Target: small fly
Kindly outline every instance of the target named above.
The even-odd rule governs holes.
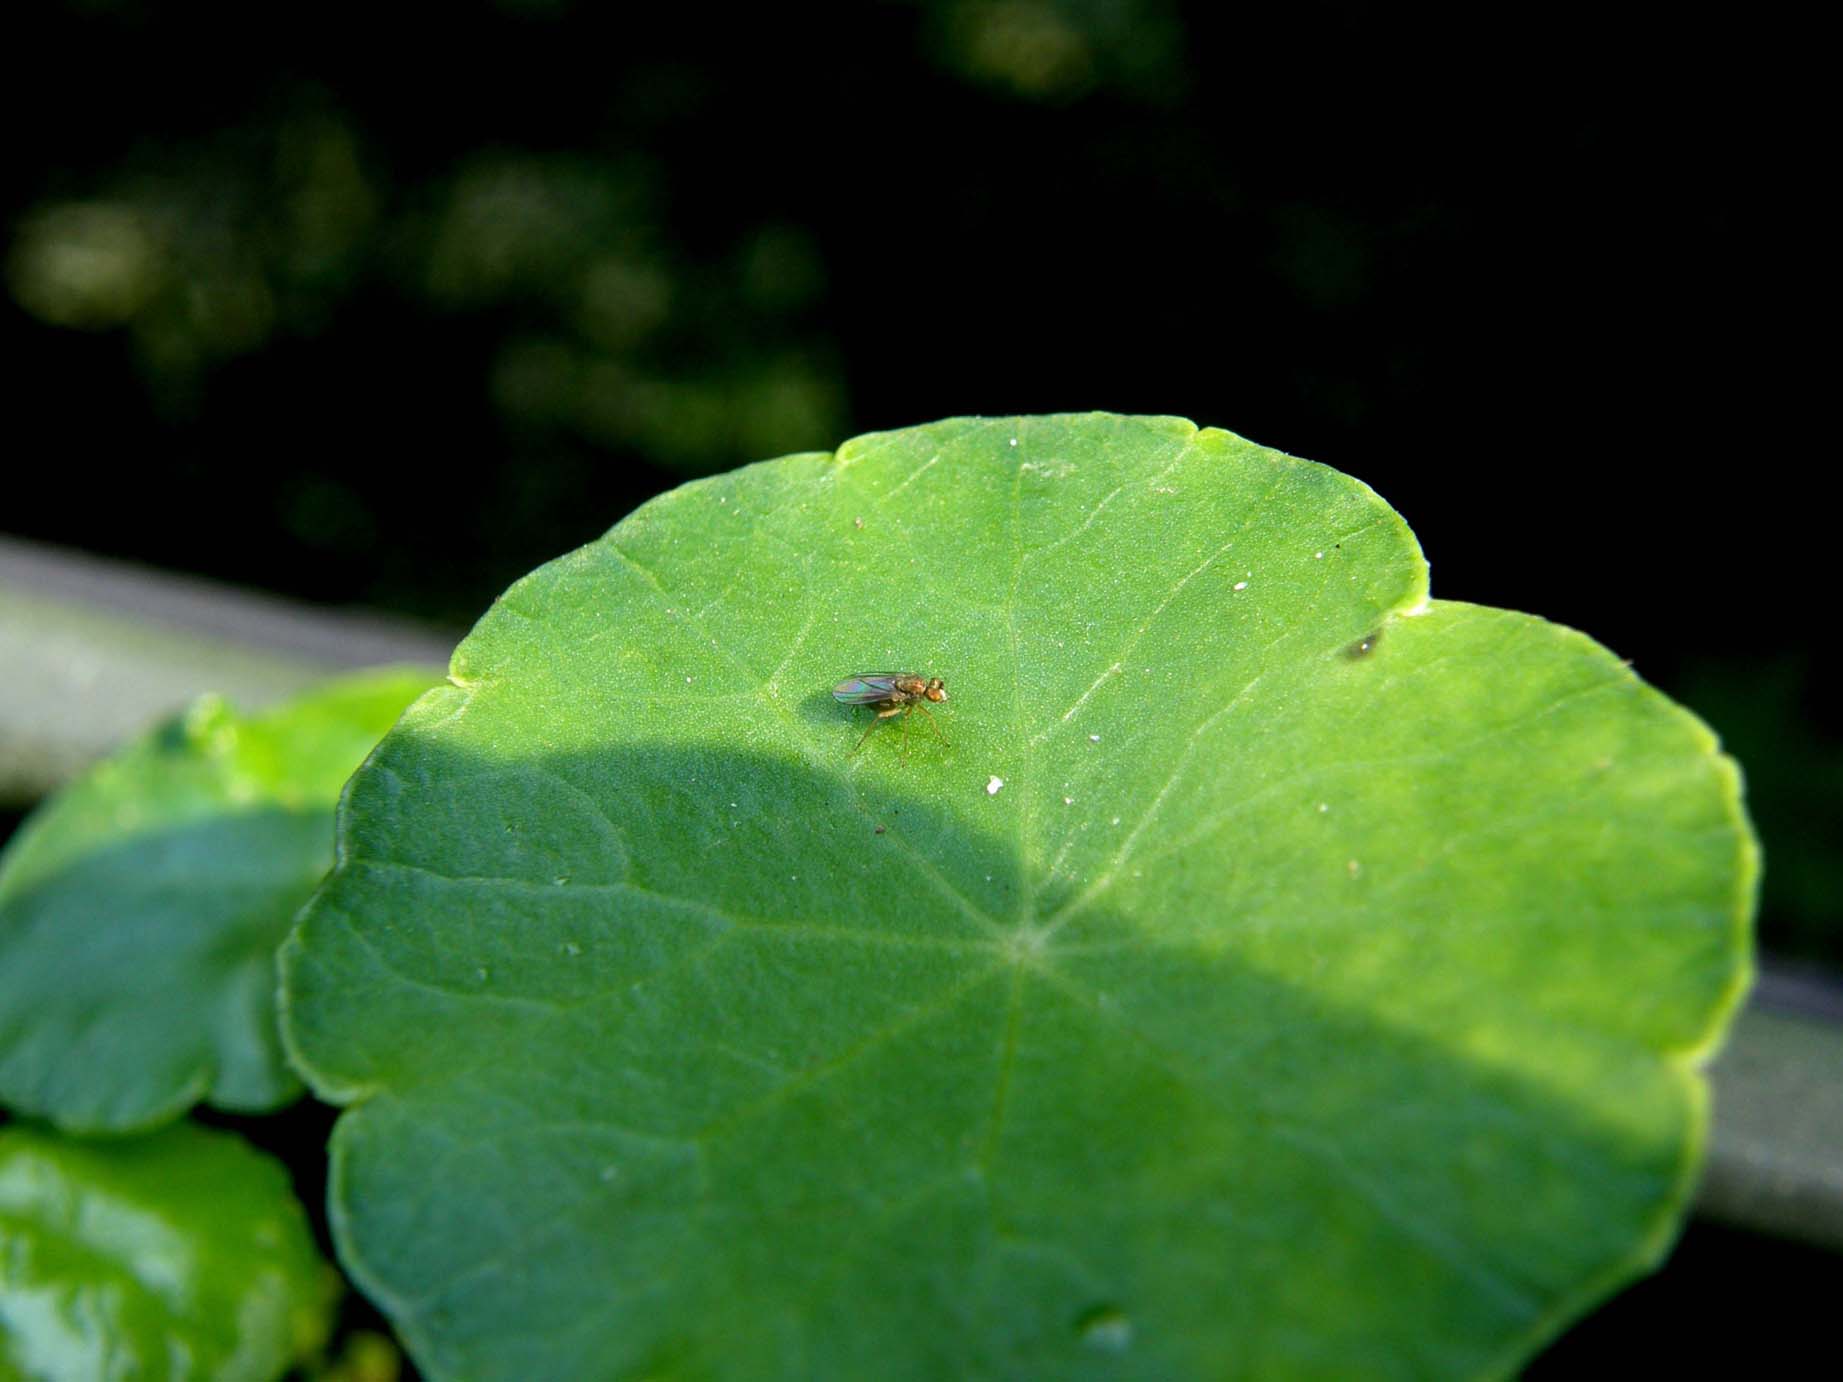
[[[928,702],[940,703],[948,700],[942,678],[903,673],[867,673],[848,678],[834,687],[832,693],[837,701],[852,706],[868,705],[876,708],[876,715],[851,752],[856,753],[880,721],[900,715],[903,720],[903,754],[906,762],[907,721],[914,710],[920,709],[944,744],[948,742],[927,707]]]

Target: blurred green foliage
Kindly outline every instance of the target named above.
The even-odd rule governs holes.
[[[452,167],[409,185],[392,184],[380,149],[326,93],[298,89],[268,118],[224,136],[147,150],[99,176],[84,197],[38,202],[23,217],[6,266],[15,302],[50,326],[126,332],[151,399],[166,413],[199,409],[211,370],[237,358],[332,332],[342,309],[376,281],[387,282],[430,318],[490,317],[502,326],[489,366],[491,396],[506,424],[537,446],[563,434],[603,447],[632,449],[687,474],[728,467],[737,458],[821,446],[844,425],[837,369],[817,334],[798,325],[824,288],[824,269],[809,238],[795,225],[764,223],[698,261],[676,248],[661,222],[656,170],[643,158],[491,147],[468,150]],[[322,496],[310,486],[300,499],[311,528]]]
[[[336,332],[343,309],[384,282],[427,318],[491,318],[496,329],[486,385],[499,419],[527,446],[538,450],[563,438],[639,454],[677,473],[706,473],[754,458],[831,445],[848,427],[841,365],[813,313],[828,289],[825,260],[807,228],[773,215],[741,215],[717,243],[686,244],[669,222],[671,151],[646,138],[458,142],[435,167],[402,168],[390,120],[366,119],[327,83],[286,74],[257,109],[227,111],[223,127],[141,142],[122,157],[82,171],[71,194],[36,194],[19,214],[5,274],[14,302],[48,326],[126,333],[150,400],[161,414],[183,417],[202,408],[212,372],[237,359]],[[947,75],[1024,99],[1060,104],[1104,89],[1167,102],[1185,87],[1182,31],[1170,0],[964,0],[917,7],[916,51]],[[720,68],[635,70],[613,52],[610,86],[626,86],[650,122],[710,103],[708,85]],[[503,0],[503,16],[562,21],[576,7],[544,0]],[[323,528],[326,494],[309,484],[300,499],[306,529]],[[78,3],[67,10],[135,16],[138,5]]]

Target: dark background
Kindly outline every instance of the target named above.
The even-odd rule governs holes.
[[[1833,453],[1813,419],[1831,251],[1818,243],[1813,36],[1750,20],[1551,8],[1455,17],[1382,5],[1303,3],[1270,12],[1176,0],[1036,0],[630,8],[557,0],[386,7],[283,1],[262,7],[67,0],[9,16],[11,148],[1,332],[12,440],[0,530],[321,601],[377,605],[463,628],[507,583],[687,476],[952,414],[1104,409],[1181,414],[1359,475],[1407,516],[1432,561],[1435,595],[1525,609],[1588,631],[1712,722],[1744,763],[1769,863],[1761,927],[1778,953],[1842,966],[1843,746],[1816,592],[1829,585],[1835,509],[1820,498]],[[1834,1259],[1799,1259],[1779,1276],[1736,1265],[1770,1249],[1719,1236],[1716,1248],[1682,1253],[1723,1291],[1755,1290],[1750,1331],[1796,1329],[1800,1297],[1783,1280],[1838,1279]],[[1641,1309],[1665,1277],[1603,1313]],[[1667,1295],[1655,1319],[1695,1308]]]

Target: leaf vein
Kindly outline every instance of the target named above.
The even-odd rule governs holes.
[[[770,1111],[939,1014],[949,1010],[1002,967],[1003,961],[995,960],[926,1002],[906,1010],[898,1017],[817,1064],[807,1068],[758,1099],[718,1117],[692,1135],[699,1144],[707,1144]]]

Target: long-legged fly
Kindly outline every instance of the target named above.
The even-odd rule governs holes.
[[[832,693],[837,701],[853,706],[866,705],[876,708],[876,715],[851,752],[856,753],[880,721],[900,715],[903,721],[903,751],[906,760],[907,722],[914,710],[920,709],[944,744],[948,742],[928,708],[927,702],[945,702],[948,698],[941,678],[902,672],[858,674],[837,684]]]

